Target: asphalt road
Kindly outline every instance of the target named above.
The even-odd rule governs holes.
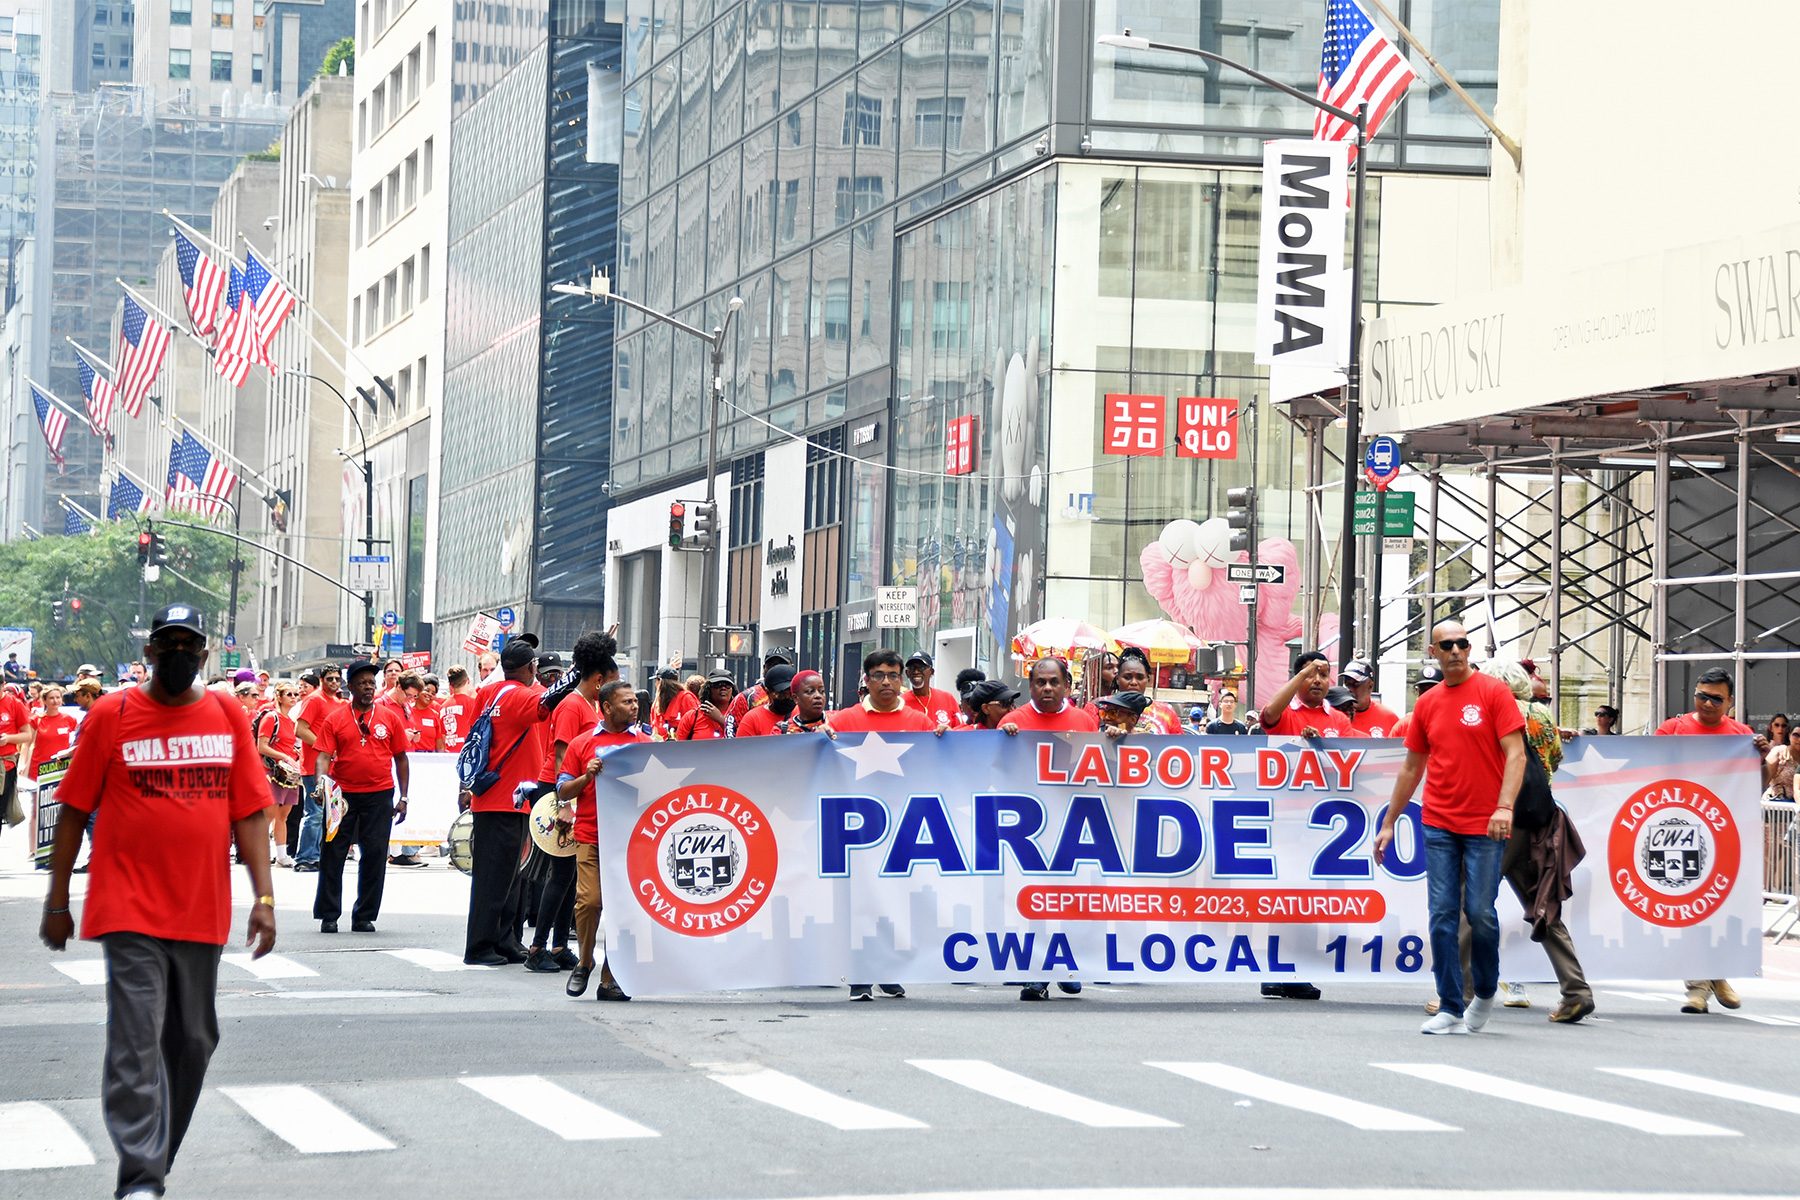
[[[311,880],[278,870],[280,957],[220,970],[222,1041],[169,1195],[287,1197],[410,1192],[437,1197],[556,1196],[764,1198],[1112,1189],[1115,1196],[1292,1189],[1317,1197],[1358,1189],[1531,1194],[1795,1194],[1800,1178],[1800,950],[1771,950],[1740,1015],[1682,1016],[1672,981],[1601,986],[1599,1020],[1571,1029],[1546,1023],[1552,988],[1533,987],[1536,1008],[1500,1011],[1488,1032],[1467,1038],[1421,1038],[1417,988],[1343,987],[1316,1004],[1262,1000],[1243,987],[1098,987],[1031,1006],[1003,987],[918,986],[907,999],[848,1004],[842,991],[814,989],[602,1004],[564,998],[561,976],[459,968],[463,878],[440,866],[390,872],[388,906],[376,935],[324,935],[304,916]],[[21,867],[15,833],[7,830],[0,860],[0,1197],[109,1196],[115,1167],[97,1101],[104,1009],[95,945],[52,956],[34,938],[43,879]]]

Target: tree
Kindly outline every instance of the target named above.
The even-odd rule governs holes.
[[[157,523],[168,557],[158,582],[144,586],[144,608],[138,610],[139,566],[137,550],[138,526],[130,521],[102,522],[94,534],[50,537],[0,544],[0,613],[7,614],[6,623],[34,629],[33,665],[41,679],[71,675],[80,663],[91,662],[110,672],[113,664],[141,657],[141,640],[130,637],[134,614],[146,624],[156,609],[181,600],[193,603],[222,630],[229,584],[229,565],[236,543],[202,530],[177,529]],[[63,601],[64,625],[52,625],[52,603]],[[78,596],[83,602],[77,619],[68,602]],[[184,514],[183,521],[199,520]]]
[[[346,36],[328,49],[317,74],[321,77],[338,75],[341,64],[346,74],[355,75],[355,40],[353,36]]]

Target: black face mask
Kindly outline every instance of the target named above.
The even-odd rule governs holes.
[[[185,693],[192,686],[200,669],[202,658],[198,652],[170,650],[165,649],[160,652],[155,664],[155,674],[167,691],[173,694]]]

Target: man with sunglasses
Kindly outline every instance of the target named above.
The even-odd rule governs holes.
[[[1762,763],[1763,787],[1767,788],[1769,771],[1766,759],[1769,749],[1768,738],[1754,732],[1749,726],[1731,717],[1734,700],[1733,676],[1723,669],[1714,667],[1702,672],[1696,681],[1694,693],[1694,710],[1663,722],[1654,732],[1658,735],[1718,735],[1750,738]],[[1742,1001],[1728,980],[1685,980],[1687,995],[1680,1011],[1701,1015],[1707,1012],[1710,998],[1717,998],[1724,1007],[1734,1010],[1740,1007]]]
[[[1466,1034],[1481,1030],[1489,1020],[1499,982],[1499,927],[1496,906],[1502,851],[1511,833],[1513,808],[1525,771],[1524,717],[1509,687],[1495,677],[1474,671],[1470,658],[1471,642],[1461,622],[1446,621],[1433,628],[1429,653],[1443,670],[1443,683],[1419,697],[1406,733],[1407,754],[1373,848],[1379,863],[1394,840],[1396,821],[1424,777],[1425,787],[1422,820],[1426,851],[1430,941],[1440,1009],[1421,1026],[1421,1034]],[[1468,917],[1474,999],[1466,1004],[1459,948],[1459,914]]]
[[[406,750],[408,741],[405,717],[395,706],[376,699],[378,668],[371,660],[354,660],[346,669],[351,695],[350,703],[330,708],[316,730],[317,772],[331,777],[342,791],[347,808],[336,834],[323,844],[314,911],[324,933],[336,933],[342,906],[343,873],[352,837],[359,847],[358,895],[351,914],[353,932],[374,933],[383,893],[392,825],[405,820],[410,779]]]

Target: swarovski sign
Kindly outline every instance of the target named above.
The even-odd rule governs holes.
[[[1348,187],[1348,144],[1283,138],[1264,144],[1255,362],[1260,364],[1328,368],[1345,366],[1348,358],[1349,278],[1343,265]]]

